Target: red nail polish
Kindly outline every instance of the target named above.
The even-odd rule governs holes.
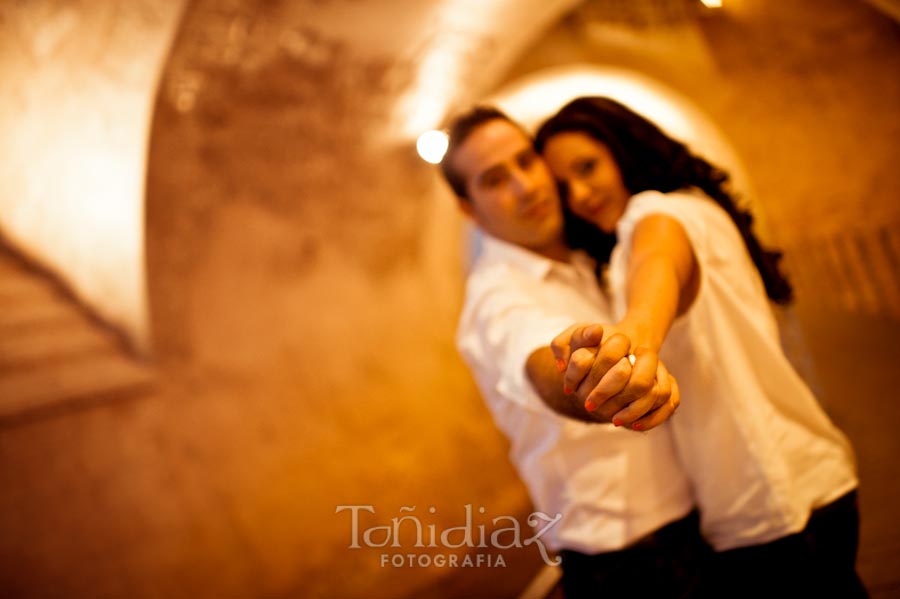
[[[564,386],[563,390],[566,395],[570,395],[572,392],[572,391],[568,386]]]
[[[565,361],[561,359],[557,359],[556,363],[558,371],[562,372],[566,370],[566,363]]]
[[[613,419],[613,425],[617,427],[622,426],[623,422],[619,419]]]
[[[641,423],[636,423],[632,424],[632,429],[635,430],[639,431],[644,429],[644,425]]]
[[[587,399],[584,404],[584,406],[587,411],[592,412],[597,409],[598,406],[590,399]]]

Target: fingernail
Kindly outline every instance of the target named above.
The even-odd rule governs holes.
[[[572,391],[568,386],[564,386],[563,390],[566,395],[570,395],[572,392]]]
[[[566,370],[566,363],[565,361],[561,359],[557,359],[556,364],[557,368],[559,372],[562,372]]]
[[[642,423],[636,423],[632,424],[632,429],[635,430],[639,431],[644,429],[644,424]]]
[[[622,426],[623,422],[619,419],[613,419],[613,425],[617,427]]]
[[[592,412],[598,407],[591,399],[587,399],[584,404],[584,406],[587,411]]]

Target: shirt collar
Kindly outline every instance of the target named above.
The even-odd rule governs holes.
[[[483,237],[483,255],[485,259],[494,262],[508,263],[524,271],[536,279],[544,279],[551,275],[557,275],[566,278],[576,276],[580,273],[592,273],[594,268],[594,262],[587,254],[580,250],[570,251],[570,262],[566,263],[554,260],[522,247],[499,239],[479,229]]]

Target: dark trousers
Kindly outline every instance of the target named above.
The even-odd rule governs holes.
[[[563,574],[562,581],[566,599],[595,598],[689,598],[770,599],[821,598],[864,599],[868,594],[856,572],[855,564],[858,545],[859,519],[857,495],[854,491],[814,511],[804,531],[768,543],[714,553],[700,536],[699,519],[696,513],[662,528],[634,545],[620,551],[591,555],[565,550],[561,551]]]
[[[714,554],[710,569],[712,587],[720,591],[714,595],[740,598],[763,597],[767,599],[803,597],[832,597],[846,599],[864,598],[869,597],[855,569],[859,530],[858,494],[854,491],[813,512],[804,531],[765,544],[735,549]]]
[[[566,599],[627,597],[631,599],[642,597],[652,597],[661,599],[697,597],[701,590],[703,566],[710,558],[711,550],[700,534],[698,513],[693,512],[686,517],[665,526],[623,550],[592,555],[566,550],[561,551],[563,573],[562,582]]]

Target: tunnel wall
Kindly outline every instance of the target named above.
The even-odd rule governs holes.
[[[765,226],[761,228],[765,242],[785,250],[785,261],[803,307],[900,319],[900,203],[896,202],[900,180],[894,157],[900,153],[900,53],[900,24],[863,1],[824,0],[820,2],[726,2],[724,9],[711,10],[676,2],[665,5],[640,2],[625,6],[586,5],[575,11],[526,52],[507,75],[506,82],[547,68],[579,62],[633,70],[681,93],[714,121],[732,144],[748,173],[752,204]]]
[[[218,424],[203,434],[202,446],[224,458],[200,478],[221,480],[229,501],[212,512],[224,560],[236,574],[223,591],[304,596],[424,596],[450,593],[453,583],[494,597],[516,594],[541,567],[535,547],[505,551],[510,566],[504,570],[383,567],[379,555],[412,551],[408,536],[399,548],[350,550],[350,512],[336,512],[340,505],[371,505],[376,514],[362,513],[362,525],[387,524],[407,507],[440,529],[461,525],[465,505],[524,521],[531,504],[506,455],[507,443],[496,429],[452,343],[462,291],[461,215],[434,167],[419,159],[398,104],[421,88],[420,67],[449,36],[462,48],[484,52],[496,26],[469,13],[508,11],[533,29],[542,26],[516,10],[517,2],[363,3],[350,9],[343,3],[206,2],[195,2],[187,12],[157,99],[149,160],[147,249],[153,335],[159,362],[192,403],[183,409]],[[485,87],[495,59],[515,53],[512,48],[478,64],[464,62],[467,79]],[[448,5],[470,9],[454,15],[455,30],[439,32],[433,19],[445,18]],[[386,25],[353,35],[368,17]],[[189,561],[204,569],[205,555],[192,554]],[[335,20],[350,31],[315,25]],[[487,551],[462,547],[457,555]],[[195,464],[179,463],[170,467],[190,470]],[[453,90],[473,94],[474,85]]]
[[[378,549],[352,549],[350,516],[340,505],[372,505],[377,514],[363,514],[363,526],[384,525],[411,506],[441,530],[461,524],[465,504],[523,521],[531,508],[498,433],[453,345],[453,332],[462,293],[460,217],[433,169],[414,156],[412,144],[385,144],[385,125],[396,123],[397,98],[408,88],[430,47],[428,34],[408,48],[404,37],[424,23],[438,39],[459,39],[468,75],[461,78],[454,108],[497,89],[505,82],[491,62],[495,49],[529,19],[478,19],[486,2],[457,2],[457,25],[437,36],[429,2],[273,2],[209,0],[189,6],[155,104],[147,183],[149,292],[161,375],[158,393],[130,401],[106,402],[0,433],[0,586],[18,596],[464,596],[514,596],[541,564],[534,548],[508,554],[508,568],[382,568]],[[649,74],[691,96],[724,129],[750,170],[762,201],[782,202],[787,168],[766,169],[768,137],[803,138],[810,124],[790,117],[809,108],[807,85],[828,103],[830,119],[859,119],[836,110],[830,94],[857,98],[854,86],[876,82],[895,56],[896,30],[842,3],[804,2],[822,15],[812,20],[856,48],[830,81],[810,38],[787,35],[801,18],[780,13],[778,1],[765,5],[777,15],[774,30],[766,20],[726,21],[676,31],[642,21],[628,6],[664,6],[659,2],[590,4],[615,7],[601,47],[570,30],[576,15],[528,51],[506,80],[544,66],[577,59],[612,62]],[[363,27],[365,43],[356,47],[310,16],[328,8],[348,33]],[[830,165],[827,146],[807,141],[808,165]],[[379,23],[410,23],[402,35],[373,21],[387,5],[401,14],[381,14]],[[385,56],[371,49],[387,36],[402,50]],[[875,59],[874,78],[860,77],[857,62]],[[844,180],[816,183],[814,167],[802,179],[820,189]],[[893,149],[884,131],[874,127],[865,131]],[[874,119],[887,113],[868,97],[860,108],[875,107]],[[780,146],[772,146],[774,160],[791,156]],[[895,88],[889,81],[880,92],[890,101]],[[855,176],[866,165],[852,161]],[[714,62],[708,48],[723,52]],[[503,2],[509,11],[523,2]],[[400,550],[413,546],[407,534]]]
[[[0,74],[4,91],[0,100],[0,186],[0,232],[11,245],[57,275],[101,317],[122,329],[137,347],[147,348],[148,334],[145,291],[143,194],[150,114],[161,69],[183,9],[183,0],[153,1],[102,0],[95,2],[44,2],[4,2],[0,10]]]

